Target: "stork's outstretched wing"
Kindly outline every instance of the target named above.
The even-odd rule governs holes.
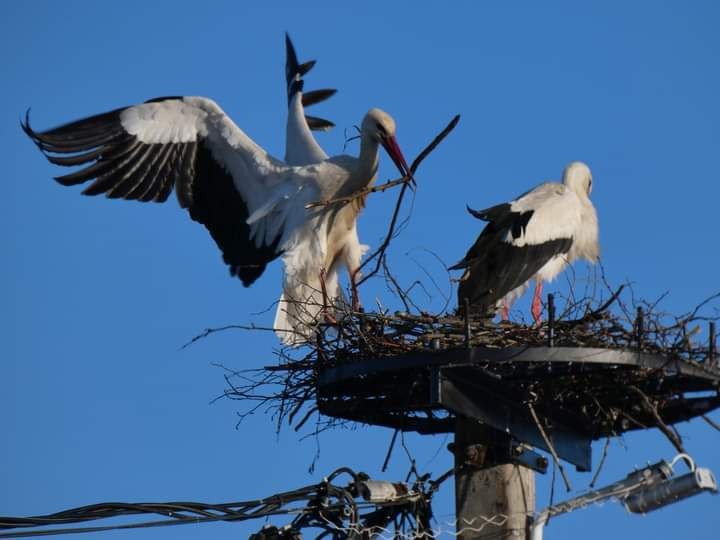
[[[55,178],[66,187],[94,180],[82,193],[88,195],[105,193],[107,197],[159,202],[165,201],[174,187],[180,205],[188,210],[192,219],[201,223],[207,228],[221,250],[232,274],[238,276],[247,287],[262,274],[267,263],[280,255],[284,238],[303,218],[302,204],[292,205],[292,196],[302,190],[301,180],[282,162],[269,155],[255,143],[210,99],[198,97],[156,98],[143,104],[118,109],[42,132],[35,132],[30,126],[28,117],[21,125],[51,163],[63,166],[81,166],[80,170]],[[265,209],[250,225],[246,219],[259,209]]]
[[[335,127],[333,123],[327,120],[305,114],[305,108],[326,100],[337,92],[333,89],[322,89],[303,93],[304,83],[303,77],[315,66],[315,60],[299,63],[295,49],[289,36],[286,32],[286,76],[288,99],[288,119],[286,133],[286,148],[285,159],[288,164],[297,165],[305,165],[325,160],[328,156],[316,141],[311,130],[320,131],[325,131]]]

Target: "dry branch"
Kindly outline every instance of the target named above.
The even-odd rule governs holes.
[[[572,489],[571,484],[553,444],[552,441],[546,432],[532,404],[533,403],[528,403],[528,409],[545,443],[549,449],[555,464],[559,469],[567,491],[570,492]]]
[[[451,121],[433,140],[415,159],[410,166],[410,174],[402,184],[391,219],[387,234],[380,247],[365,259],[358,270],[359,272],[368,265],[371,261],[376,260],[375,267],[356,284],[359,286],[377,273],[381,266],[387,249],[395,233],[397,221],[404,197],[404,196],[417,169],[422,162],[444,139],[456,126],[460,119],[460,115],[456,115]]]
[[[673,445],[679,453],[686,453],[679,435],[664,422],[658,411],[658,404],[652,400],[641,390],[635,386],[631,385],[627,387],[640,397],[645,410],[651,414],[655,420],[657,426],[661,431]]]
[[[364,188],[348,196],[312,202],[307,204],[304,208],[309,209],[339,203],[346,203],[373,193],[383,192],[393,187],[409,182],[410,176],[403,176],[403,177],[392,180],[380,185]]]
[[[383,192],[395,186],[408,184],[412,182],[413,176],[421,162],[430,154],[455,127],[459,121],[460,116],[456,115],[444,130],[438,134],[435,138],[414,160],[410,168],[410,174],[397,179],[392,180],[378,186],[374,186],[363,188],[347,196],[312,202],[307,204],[304,208],[309,209],[339,203],[346,203],[373,193]]]
[[[715,422],[707,416],[706,415],[702,415],[702,419],[709,425],[715,429],[719,431],[720,431],[720,424],[719,424]]]

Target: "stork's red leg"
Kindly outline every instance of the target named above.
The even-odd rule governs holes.
[[[332,324],[337,324],[337,321],[334,316],[330,313],[329,308],[329,300],[327,292],[325,280],[326,274],[325,268],[321,268],[320,273],[320,280],[322,299],[322,306],[321,310],[324,318],[327,323]]]
[[[350,272],[351,294],[351,303],[352,311],[355,312],[361,311],[362,309],[359,298],[359,293],[357,285],[357,279],[359,272],[359,267],[354,270]]]
[[[506,300],[504,300],[501,312],[501,319],[504,321],[509,321],[509,316],[510,302]]]
[[[535,321],[535,325],[539,327],[542,321],[542,302],[541,298],[543,286],[543,282],[541,280],[537,280],[534,294],[532,302],[531,312],[534,320]]]

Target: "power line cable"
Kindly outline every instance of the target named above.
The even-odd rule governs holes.
[[[322,528],[336,538],[338,531],[384,527],[399,516],[409,517],[411,523],[426,524],[431,514],[430,499],[437,487],[431,483],[432,489],[426,489],[423,482],[416,482],[411,488],[406,484],[370,480],[367,475],[343,467],[334,471],[320,483],[254,500],[215,504],[192,502],[137,503],[109,502],[83,506],[45,515],[26,517],[0,517],[0,530],[25,529],[0,533],[0,539],[133,529],[224,521],[242,521],[276,515],[295,515],[290,528],[296,530],[307,527]],[[121,524],[79,527],[47,528],[99,520],[138,515],[157,515],[165,519]],[[350,475],[351,481],[346,487],[333,483],[341,475]]]

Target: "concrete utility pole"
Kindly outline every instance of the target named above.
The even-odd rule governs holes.
[[[533,470],[520,465],[504,463],[493,464],[493,435],[475,420],[458,417],[456,425],[454,448],[456,472],[455,477],[455,486],[457,529],[460,540],[477,540],[485,538],[502,539],[508,538],[523,540],[529,539],[529,519],[535,509],[535,480]]]

